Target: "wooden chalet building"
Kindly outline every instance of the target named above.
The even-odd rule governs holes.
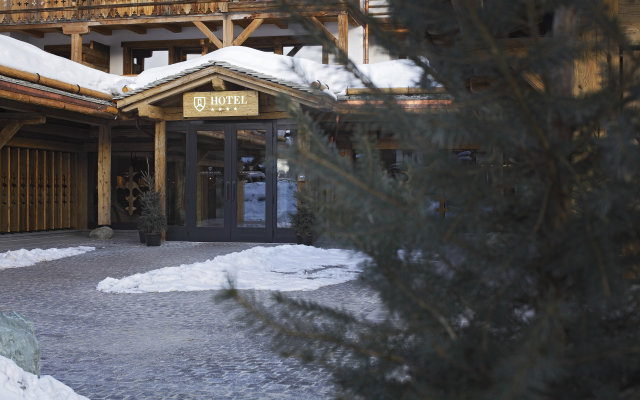
[[[293,195],[299,183],[284,161],[277,160],[278,151],[295,143],[298,128],[287,113],[276,105],[275,96],[285,94],[301,106],[332,121],[349,114],[350,107],[358,104],[358,89],[347,92],[348,96],[334,101],[311,87],[302,87],[227,62],[211,62],[116,97],[13,68],[0,67],[0,233],[89,228],[105,225],[118,229],[134,229],[139,212],[136,197],[141,185],[140,172],[149,169],[155,174],[157,188],[165,199],[169,239],[208,241],[290,241],[294,238],[287,215],[296,209]],[[112,74],[135,75],[158,63],[172,64],[228,46],[244,46],[289,56],[316,55],[324,64],[332,61],[317,39],[302,28],[293,17],[302,15],[359,64],[385,60],[385,56],[369,48],[367,26],[361,26],[342,1],[317,2],[317,7],[280,12],[270,0],[207,1],[45,0],[0,0],[0,33],[28,42],[46,51]],[[406,107],[439,107],[448,102],[437,97],[407,92],[415,97],[404,102]],[[640,5],[630,0],[616,0],[614,8],[624,23],[630,15],[640,15]],[[360,6],[384,19],[386,10],[383,0],[361,0]],[[394,163],[397,151],[393,143],[380,142],[380,148],[388,153],[389,163]],[[210,101],[226,112],[203,115],[198,108],[211,107]],[[349,142],[337,143],[349,153]]]
[[[165,201],[169,226],[167,239],[285,241],[293,240],[288,214],[295,211],[297,179],[282,160],[269,167],[265,161],[296,141],[297,128],[288,114],[276,106],[275,95],[286,94],[302,107],[335,117],[348,112],[348,100],[334,101],[312,87],[302,87],[229,64],[215,62],[116,97],[14,68],[0,67],[0,233],[25,232],[60,229],[84,229],[104,225],[124,229],[134,229],[139,214],[137,196],[142,185],[139,172],[151,169]],[[0,0],[0,33],[32,44],[44,50],[111,74],[135,75],[152,66],[177,63],[227,46],[244,46],[288,56],[303,55],[306,50],[324,64],[331,61],[321,43],[292,18],[303,16],[357,62],[384,60],[383,55],[369,54],[366,28],[357,22],[343,1],[319,2],[317,7],[278,11],[275,1],[155,1],[151,2],[43,0],[34,1]],[[230,103],[241,110],[220,115],[189,114],[185,104],[198,105],[193,93],[206,93],[205,100],[221,94],[224,107]],[[368,0],[361,3],[384,19],[384,1]]]

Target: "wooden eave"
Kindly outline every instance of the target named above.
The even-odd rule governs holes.
[[[48,91],[31,86],[23,85],[18,83],[8,82],[0,80],[0,98],[15,102],[38,106],[42,106],[46,108],[73,112],[106,119],[113,119],[117,113],[117,109],[111,105],[107,105]]]
[[[210,83],[214,77],[227,82],[274,96],[285,95],[290,97],[300,104],[319,109],[332,109],[337,104],[334,100],[322,94],[315,94],[299,90],[280,84],[268,81],[227,69],[220,66],[210,66],[179,78],[121,99],[116,99],[116,107],[123,112],[131,112],[142,106],[152,106],[161,101]]]

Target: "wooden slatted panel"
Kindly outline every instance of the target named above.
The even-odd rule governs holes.
[[[48,150],[47,155],[47,171],[46,169],[47,180],[47,229],[54,229],[55,225],[55,200],[56,196],[55,189],[55,161],[54,152]]]
[[[79,209],[77,199],[77,194],[78,182],[77,178],[79,169],[77,153],[70,153],[69,162],[70,167],[68,197],[70,213],[69,217],[70,223],[70,227],[77,229],[80,228],[78,221],[78,215]]]
[[[11,148],[10,153],[10,159],[9,172],[10,178],[9,201],[10,212],[9,217],[10,221],[9,226],[9,232],[18,232],[20,227],[19,222],[19,196],[20,178],[19,169],[20,165],[19,160],[19,149],[15,148]]]
[[[63,200],[62,204],[63,206],[63,228],[72,228],[71,217],[71,204],[70,200],[71,198],[70,193],[71,187],[70,183],[71,169],[71,157],[70,153],[63,153],[62,156],[63,180],[62,178]]]
[[[30,166],[30,183],[29,187],[30,193],[29,204],[30,216],[29,231],[38,231],[38,218],[39,214],[38,201],[38,197],[39,193],[38,186],[39,170],[38,172],[39,163],[38,150],[29,150],[31,163]]]
[[[86,200],[84,206],[81,199],[86,196],[86,181],[83,185],[78,178],[87,175],[77,172],[86,167],[79,164],[80,157],[74,153],[10,147],[5,145],[0,151],[0,233],[13,232],[25,232],[56,229],[64,229],[86,227]]]
[[[43,230],[47,229],[48,213],[47,214],[48,206],[47,207],[48,202],[47,171],[47,152],[40,150],[39,153],[39,181],[38,185],[40,193],[38,205],[40,212],[38,223],[38,229]]]
[[[29,153],[28,149],[19,149],[20,159],[20,173],[19,204],[19,231],[28,231],[29,217],[28,207],[29,197]]]
[[[63,155],[61,152],[57,152],[55,158],[56,184],[56,199],[55,203],[56,209],[56,223],[54,229],[64,228],[64,215],[63,192]]]
[[[9,232],[9,193],[10,183],[9,172],[10,152],[10,148],[7,146],[0,150],[0,232]]]

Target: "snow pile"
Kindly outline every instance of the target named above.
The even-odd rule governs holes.
[[[40,74],[41,76],[53,79],[109,94],[119,94],[122,87],[130,81],[121,76],[103,72],[46,52],[35,46],[7,36],[0,35],[0,65],[27,72]]]
[[[219,256],[213,259],[198,263],[163,268],[119,279],[106,278],[97,285],[98,291],[117,293],[131,293],[212,290],[228,288],[229,278],[237,289],[245,289],[292,291],[297,290],[314,290],[323,286],[345,282],[356,278],[360,271],[359,264],[367,258],[363,255],[352,251],[336,249],[322,249],[310,246],[296,245],[282,245],[271,247],[256,247],[240,252]]]
[[[265,52],[242,46],[232,46],[217,50],[201,57],[162,67],[152,68],[143,72],[136,77],[126,77],[105,73],[46,52],[32,45],[7,36],[0,35],[0,65],[40,75],[113,95],[120,95],[125,86],[130,90],[140,89],[159,80],[214,61],[223,61],[238,67],[249,69],[281,80],[305,86],[318,81],[327,86],[326,92],[333,96],[345,94],[347,88],[364,87],[363,83],[341,65],[327,65],[303,58],[297,58]],[[423,71],[410,60],[394,60],[375,64],[359,65],[359,69],[371,79],[374,85],[380,88],[399,87],[413,87],[419,84]]]
[[[95,247],[79,246],[59,249],[53,248],[44,250],[39,248],[31,250],[22,249],[0,253],[0,270],[11,268],[25,267],[33,265],[39,262],[55,260],[67,257],[78,255],[95,250]]]
[[[10,359],[0,356],[0,399],[5,400],[88,400],[88,398],[83,396],[78,395],[69,387],[50,376],[43,376],[39,378],[35,375],[23,370]]]
[[[340,65],[326,65],[310,60],[279,55],[241,46],[232,46],[217,50],[201,57],[162,67],[153,68],[142,72],[132,83],[127,85],[130,90],[140,89],[156,81],[214,61],[223,61],[238,67],[249,69],[278,79],[305,86],[310,86],[312,82],[318,81],[328,86],[328,92],[338,95],[345,94],[347,88],[364,87],[363,83],[344,67]],[[419,84],[424,71],[409,60],[394,60],[373,64],[359,65],[358,67],[378,88],[403,87],[413,87]]]

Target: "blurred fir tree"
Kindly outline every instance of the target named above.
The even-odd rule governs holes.
[[[393,56],[409,58],[424,69],[423,87],[432,86],[431,76],[443,85],[451,105],[418,113],[405,111],[383,92],[373,96],[385,104],[384,112],[372,105],[365,122],[352,124],[358,157],[351,160],[341,156],[320,125],[305,113],[297,112],[302,145],[291,157],[322,190],[332,190],[334,201],[314,204],[323,232],[344,245],[370,255],[360,281],[380,296],[389,317],[382,321],[365,320],[358,315],[276,295],[278,306],[271,309],[234,291],[229,292],[276,335],[278,348],[286,354],[329,364],[344,398],[381,399],[640,399],[640,317],[638,276],[640,263],[640,184],[638,55],[616,19],[616,1],[586,0],[389,0],[391,17],[386,26],[369,20],[374,41]],[[400,180],[384,171],[371,132],[388,132],[409,156]],[[451,149],[472,149],[476,163],[462,162]],[[447,211],[444,218],[433,206],[446,198]],[[366,21],[356,4],[353,12]],[[347,61],[335,48],[337,59]]]

